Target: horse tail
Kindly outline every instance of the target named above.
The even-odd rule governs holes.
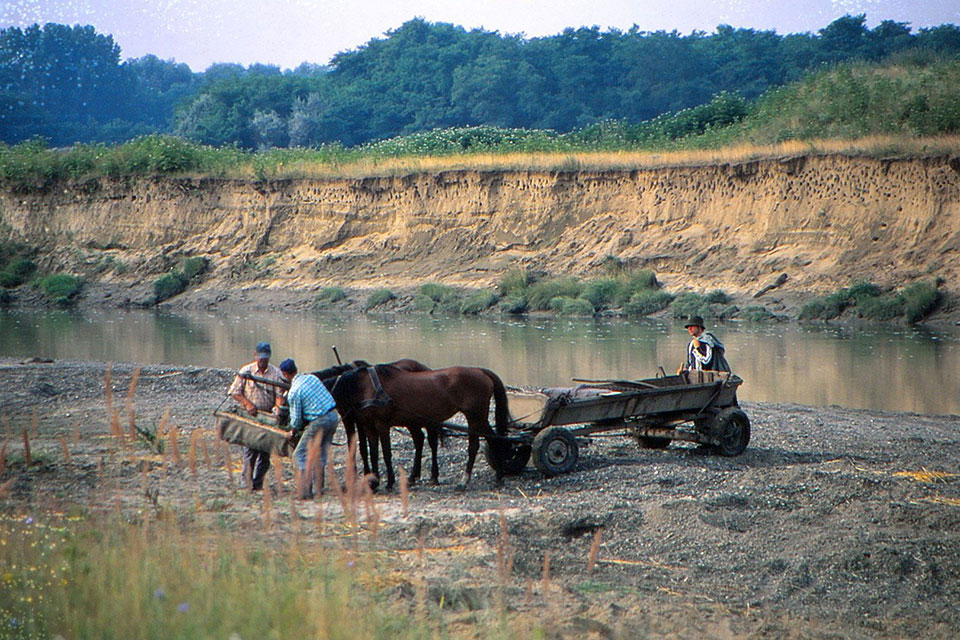
[[[493,372],[487,369],[481,369],[482,372],[490,378],[494,385],[495,413],[495,430],[498,435],[506,435],[508,427],[512,421],[509,411],[508,405],[508,401],[504,385],[499,377]]]

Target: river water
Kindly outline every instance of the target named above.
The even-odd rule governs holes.
[[[217,314],[110,310],[93,313],[18,310],[0,312],[0,356],[53,358],[228,367],[237,367],[251,360],[255,342],[266,339],[272,343],[275,363],[285,357],[295,357],[301,370],[313,370],[336,364],[331,346],[336,345],[344,360],[362,358],[376,363],[410,356],[435,368],[461,364],[487,367],[497,372],[508,386],[569,386],[573,378],[597,379],[653,377],[661,366],[670,373],[683,361],[688,335],[680,322],[552,318],[500,319],[454,317],[252,313],[242,317]],[[960,413],[960,330],[931,331],[904,327],[806,327],[793,324],[755,325],[723,324],[712,328],[725,344],[732,368],[746,380],[739,395],[742,400],[827,405],[935,414]]]

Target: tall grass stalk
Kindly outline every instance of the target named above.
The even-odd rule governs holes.
[[[68,446],[66,436],[60,435],[59,440],[64,460],[67,465],[71,464],[71,455]]]
[[[591,546],[589,551],[586,570],[588,574],[592,573],[596,564],[600,547],[602,535],[602,528],[598,528],[594,534]]]
[[[409,488],[407,475],[405,470],[401,467],[398,471],[401,496],[402,515],[405,520],[408,516],[409,496]]]
[[[109,418],[113,413],[113,401],[112,378],[112,363],[108,363],[106,369],[104,378],[105,390],[105,399],[107,414]]]
[[[27,467],[32,466],[32,459],[31,450],[28,433],[26,429],[23,429],[22,434],[24,446],[24,453],[25,463]]]
[[[335,640],[360,637],[405,639],[431,637],[429,620],[411,617],[400,602],[362,585],[377,581],[382,570],[360,558],[352,570],[346,570],[341,555],[321,547],[298,547],[295,553],[286,551],[286,545],[265,545],[236,536],[225,537],[177,529],[176,518],[132,526],[111,515],[78,522],[41,520],[27,524],[21,518],[0,521],[0,537],[12,543],[0,546],[0,563],[10,575],[0,596],[0,624],[6,633],[15,628],[22,637],[51,637],[146,640],[166,638],[227,638],[231,637],[324,638]]]

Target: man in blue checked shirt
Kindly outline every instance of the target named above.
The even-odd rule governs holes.
[[[299,376],[294,359],[287,359],[279,364],[280,372],[291,385],[287,397],[290,413],[290,424],[293,432],[302,432],[302,436],[294,452],[294,457],[301,473],[301,499],[309,499],[313,497],[314,474],[306,471],[309,443],[320,433],[319,485],[316,489],[322,494],[324,483],[324,473],[329,449],[339,422],[339,416],[335,407],[335,401],[322,382],[316,376],[304,374]]]

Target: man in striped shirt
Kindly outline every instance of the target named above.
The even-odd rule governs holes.
[[[312,440],[319,435],[320,439],[319,473],[317,491],[322,493],[324,482],[324,473],[330,445],[339,422],[339,417],[334,399],[321,381],[313,375],[299,374],[294,359],[287,359],[280,363],[279,369],[284,378],[291,384],[287,397],[290,413],[290,424],[293,433],[302,432],[301,438],[294,452],[294,458],[301,472],[301,499],[309,499],[313,498],[314,475],[312,468],[308,474],[307,465],[308,449]]]

